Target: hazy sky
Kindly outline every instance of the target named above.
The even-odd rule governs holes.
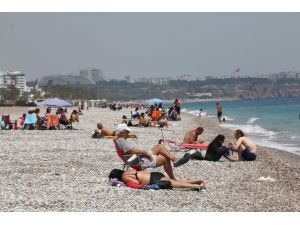
[[[300,70],[300,13],[0,13],[0,70],[20,70],[26,73],[29,80],[52,74],[61,73],[77,72],[83,68],[97,68],[102,69],[106,77],[120,78],[126,75],[159,77],[157,76],[177,76],[183,74],[219,76],[231,74],[239,66],[242,75],[253,75],[265,73],[294,70]]]

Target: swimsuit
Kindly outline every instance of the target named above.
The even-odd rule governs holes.
[[[165,175],[159,172],[151,172],[150,174],[150,178],[149,185],[157,183],[155,182],[161,180],[161,178],[165,177]]]
[[[254,161],[257,157],[253,152],[252,154],[248,148],[245,148],[243,152],[242,153],[243,158],[247,161]]]

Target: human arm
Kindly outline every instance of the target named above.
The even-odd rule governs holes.
[[[129,134],[128,138],[137,138],[137,135],[133,134]]]
[[[236,151],[239,149],[242,144],[243,140],[243,138],[239,138],[237,142],[232,144],[233,145],[233,149]]]

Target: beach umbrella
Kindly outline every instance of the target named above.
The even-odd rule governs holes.
[[[157,104],[165,102],[164,101],[160,99],[156,98],[152,98],[154,99],[150,99],[145,102],[152,104]]]
[[[38,101],[37,106],[47,106],[56,108],[63,107],[72,107],[72,103],[69,102],[58,98],[50,98],[45,100],[41,102],[39,102]]]

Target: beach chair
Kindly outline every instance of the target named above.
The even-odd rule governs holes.
[[[11,120],[10,119],[10,115],[2,115],[2,121],[4,121],[4,127],[2,129],[5,127],[5,129],[12,129],[13,128],[13,124]]]
[[[141,163],[141,156],[135,154],[131,155],[125,155],[124,153],[119,146],[116,140],[113,140],[116,150],[117,154],[119,157],[123,162],[123,170],[128,170],[129,168],[130,167],[138,171],[140,171],[146,169],[147,167],[142,166]]]

